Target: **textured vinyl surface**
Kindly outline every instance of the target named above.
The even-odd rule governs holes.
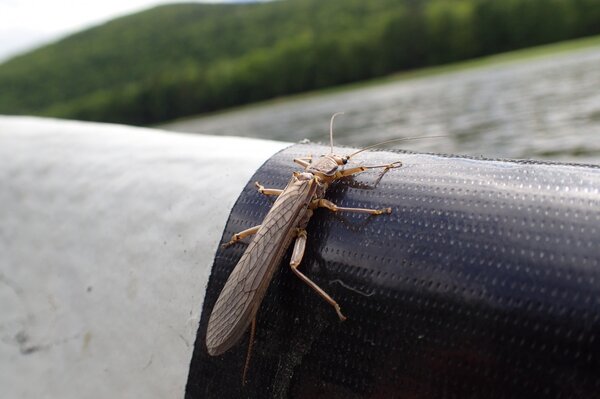
[[[288,266],[290,250],[276,273],[258,313],[256,338],[246,386],[240,384],[249,335],[221,357],[209,357],[204,342],[208,317],[218,294],[247,244],[218,250],[205,299],[187,385],[187,398],[527,398],[590,398],[600,391],[600,171],[599,167],[485,160],[381,151],[362,154],[357,160],[369,164],[402,160],[405,166],[387,172],[375,187],[379,171],[371,171],[333,184],[325,197],[343,207],[393,207],[392,215],[373,216],[317,210],[308,226],[307,252],[300,268],[338,301],[349,320],[340,323],[333,309],[291,273]],[[296,166],[291,162],[294,157],[327,153],[328,147],[298,144],[272,157],[251,179],[233,209],[222,239],[225,243],[233,233],[261,223],[273,200],[258,193],[252,183],[258,181],[268,188],[283,188]],[[336,153],[345,154],[351,150],[341,148]]]

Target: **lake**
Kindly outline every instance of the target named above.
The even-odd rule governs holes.
[[[346,115],[336,118],[335,133],[336,144],[360,147],[393,138],[438,135],[448,137],[405,142],[394,147],[417,151],[463,154],[493,158],[519,158],[600,164],[600,46],[530,59],[499,63],[426,77],[383,82],[359,87],[287,98],[207,116],[177,121],[160,127],[169,130],[219,135],[246,136],[295,142],[305,139],[317,142],[327,142],[330,116],[335,112],[344,111]]]

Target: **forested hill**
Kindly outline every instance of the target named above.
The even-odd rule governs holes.
[[[163,6],[114,20],[103,25],[84,31],[0,65],[0,114],[33,114],[136,124],[149,124],[287,94],[379,76],[401,70],[443,63],[545,43],[600,33],[600,0],[282,0],[264,3],[222,4],[182,4]]]

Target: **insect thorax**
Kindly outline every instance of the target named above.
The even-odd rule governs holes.
[[[337,171],[339,166],[337,162],[332,158],[328,156],[321,156],[307,168],[307,172],[312,173],[318,176],[327,177],[333,177]]]

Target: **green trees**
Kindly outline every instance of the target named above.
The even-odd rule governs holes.
[[[254,4],[185,4],[164,6],[109,22],[0,65],[0,113],[37,114],[81,119],[139,124],[149,124],[283,95],[384,75],[392,72],[448,62],[571,38],[600,33],[600,0],[326,0],[288,0]]]

